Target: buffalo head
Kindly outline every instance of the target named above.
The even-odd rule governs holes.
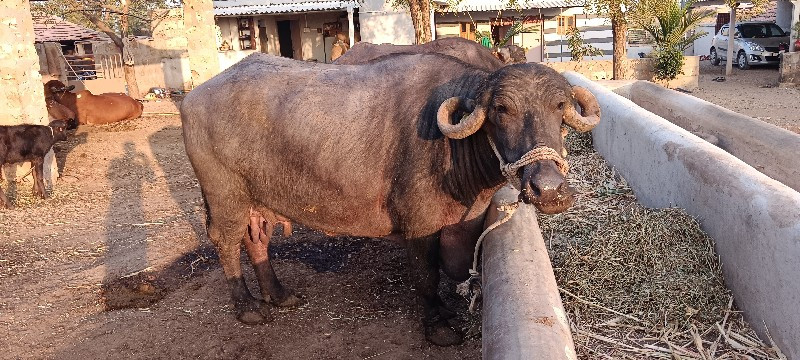
[[[452,98],[441,104],[438,114],[438,125],[443,134],[450,138],[460,139],[471,135],[483,128],[505,163],[514,163],[535,148],[547,148],[551,156],[561,161],[559,154],[565,153],[562,132],[562,124],[583,132],[591,130],[600,121],[600,108],[594,96],[584,88],[570,85],[564,77],[551,69],[539,64],[519,64],[504,67],[489,75],[479,91],[476,99]],[[535,205],[539,211],[550,214],[562,212],[572,205],[574,192],[567,184],[564,169],[559,167],[555,160],[547,159],[533,162],[522,167],[513,176],[520,180],[520,201]],[[471,113],[465,119],[456,124],[450,124],[451,115],[460,108]],[[577,111],[573,101],[580,105],[581,113]]]

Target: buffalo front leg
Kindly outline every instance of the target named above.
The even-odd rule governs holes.
[[[267,222],[257,213],[251,211],[248,231],[244,239],[245,248],[253,266],[259,285],[263,299],[277,306],[285,307],[297,305],[301,300],[282,285],[275,273],[271,263],[268,250],[270,238],[272,234],[273,224]]]
[[[408,255],[410,269],[417,292],[422,302],[424,314],[423,322],[426,339],[435,345],[446,346],[460,344],[463,339],[462,335],[450,326],[447,320],[455,316],[451,310],[447,309],[438,294],[438,287],[440,279],[439,270],[439,233],[432,236],[408,240]]]

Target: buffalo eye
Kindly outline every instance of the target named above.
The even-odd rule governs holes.
[[[565,105],[565,102],[561,101],[563,102],[559,102],[557,105],[558,110],[563,110]]]
[[[502,114],[507,112],[507,108],[503,105],[496,105],[494,109],[496,113],[498,113]]]

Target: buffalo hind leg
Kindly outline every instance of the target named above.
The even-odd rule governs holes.
[[[248,231],[244,240],[245,248],[253,266],[259,285],[262,296],[264,300],[272,303],[273,305],[283,307],[295,306],[301,302],[299,298],[281,284],[274,271],[271,263],[268,251],[269,242],[273,231],[273,223],[264,220],[259,213],[251,210]]]
[[[237,315],[237,319],[246,324],[262,324],[271,320],[270,310],[268,304],[252,296],[243,278],[240,260],[241,254],[242,233],[246,231],[247,225],[247,216],[246,207],[241,212],[232,200],[226,199],[215,199],[207,198],[209,215],[209,227],[208,234],[211,241],[216,246],[225,275],[230,287],[231,295]],[[219,201],[219,207],[215,207],[213,199]]]
[[[456,315],[451,310],[447,309],[438,294],[438,287],[440,278],[439,271],[439,257],[438,252],[439,234],[427,237],[408,240],[408,250],[409,265],[418,294],[423,304],[423,322],[426,339],[435,345],[446,346],[460,344],[463,340],[462,335],[450,326],[448,320]]]

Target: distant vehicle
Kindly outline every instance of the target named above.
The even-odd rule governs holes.
[[[779,64],[782,53],[789,50],[789,34],[785,32],[776,24],[769,22],[743,22],[736,25],[735,42],[733,50],[735,62],[740,70],[747,70],[751,65],[774,64]],[[710,57],[713,65],[719,65],[721,61],[725,61],[728,47],[729,25],[724,25],[712,40],[712,46],[710,50]]]

